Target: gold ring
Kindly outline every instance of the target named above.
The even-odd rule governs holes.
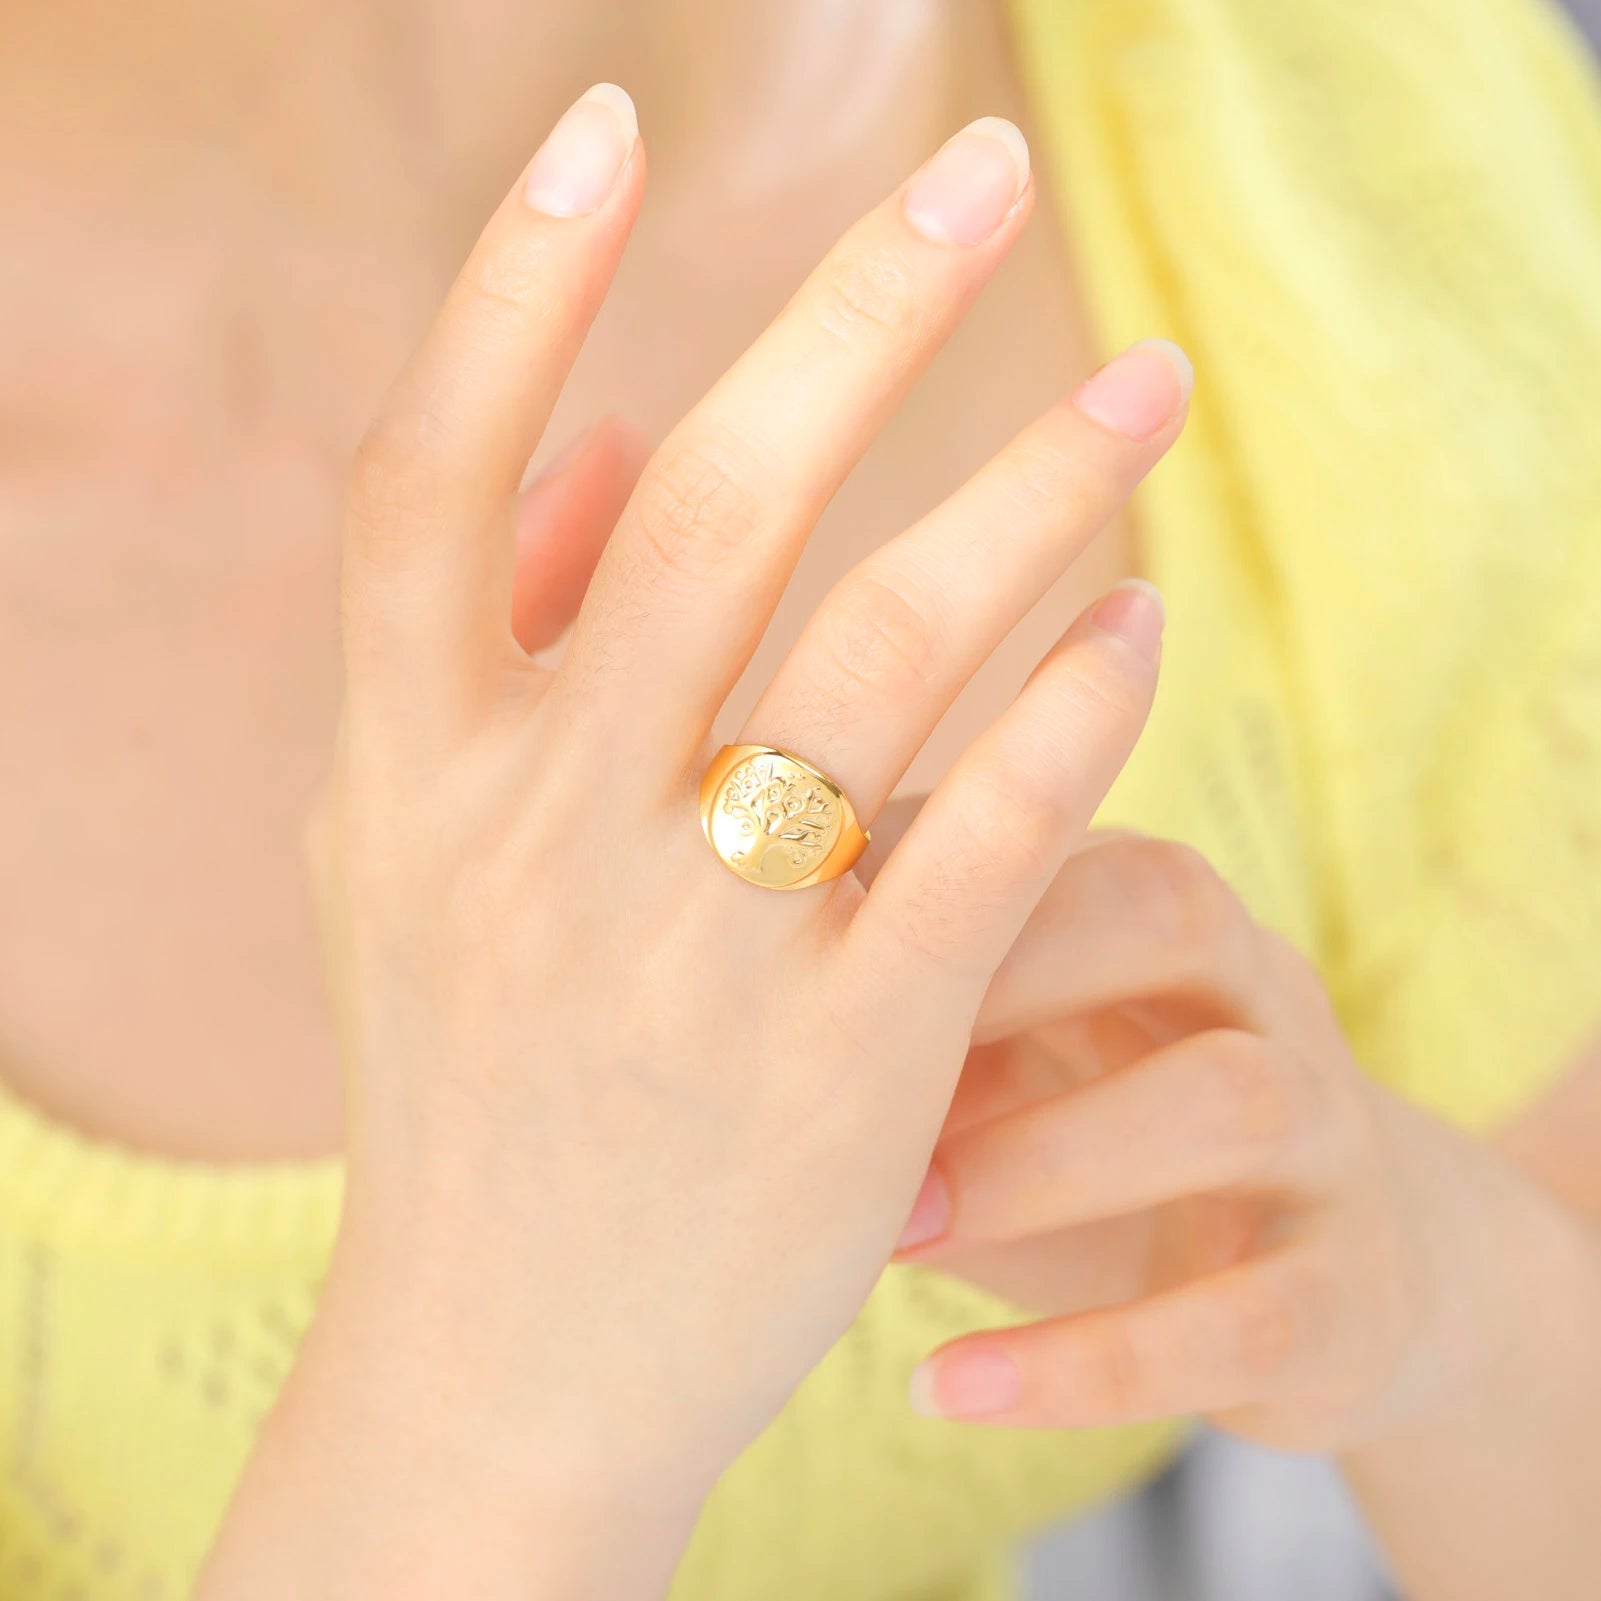
[[[789,890],[820,884],[846,873],[857,861],[870,841],[844,791],[824,773],[789,751],[758,745],[728,745],[719,750],[702,778],[699,795],[703,831],[717,857],[737,876],[764,889]]]

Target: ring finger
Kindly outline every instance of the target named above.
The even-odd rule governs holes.
[[[1184,352],[1164,340],[1138,343],[1092,376],[1076,393],[1025,430],[949,499],[848,572],[823,601],[749,717],[739,741],[791,748],[823,766],[843,786],[864,819],[873,818],[915,754],[973,672],[1084,548],[1176,438],[1182,426],[1193,374]]]

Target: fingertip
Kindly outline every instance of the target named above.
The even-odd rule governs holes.
[[[522,194],[530,209],[554,219],[574,219],[596,213],[616,188],[638,145],[638,119],[631,97],[616,84],[600,83],[587,90],[562,116],[530,162],[523,179]]]
[[[1091,421],[1135,443],[1144,444],[1157,438],[1184,416],[1193,389],[1194,365],[1180,346],[1168,339],[1153,338],[1139,341],[1104,364],[1080,385],[1071,398],[1072,405]]]
[[[923,1362],[912,1373],[908,1388],[908,1401],[913,1411],[924,1417],[938,1420],[944,1417],[934,1394],[934,1371],[931,1359]]]
[[[912,1374],[908,1390],[911,1407],[923,1416],[954,1421],[979,1421],[999,1418],[1016,1411],[1023,1398],[1022,1372],[1015,1360],[1005,1351],[987,1343],[962,1343],[943,1348],[924,1361]]]
[[[606,106],[616,118],[626,140],[631,145],[638,136],[638,120],[636,106],[628,92],[617,84],[607,81],[594,84],[580,99]]]
[[[1153,337],[1139,342],[1135,348],[1147,348],[1159,354],[1169,363],[1178,384],[1181,404],[1187,404],[1193,393],[1195,374],[1193,362],[1184,348],[1175,341],[1161,337]]]
[[[1132,577],[1122,580],[1092,605],[1086,614],[1087,623],[1124,641],[1144,659],[1154,663],[1159,659],[1166,618],[1165,601],[1156,586],[1143,578]]]
[[[1028,194],[1031,169],[1029,146],[1016,124],[991,115],[968,124],[943,145],[909,181],[903,199],[904,216],[914,231],[933,244],[974,246],[993,234]]]

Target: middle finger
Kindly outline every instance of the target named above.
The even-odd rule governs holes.
[[[700,743],[759,640],[815,519],[1019,234],[1032,202],[1027,146],[1013,124],[987,117],[956,134],[904,187],[847,232],[772,325],[673,431],[652,458],[607,548],[566,657],[590,717],[609,699],[628,720],[636,738],[658,744],[657,761],[681,763]]]
[[[1075,394],[1029,427],[944,503],[850,571],[824,600],[750,716],[740,740],[802,751],[842,784],[864,817],[872,818],[966,681],[1101,528],[1181,431],[1192,375],[1184,352],[1164,340],[1139,343],[1091,377]]]

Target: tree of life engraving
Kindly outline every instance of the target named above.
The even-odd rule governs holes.
[[[833,795],[814,776],[782,757],[762,756],[744,762],[726,778],[719,808],[734,825],[728,858],[742,875],[757,881],[789,883],[805,876],[822,862],[837,833],[838,811]]]

